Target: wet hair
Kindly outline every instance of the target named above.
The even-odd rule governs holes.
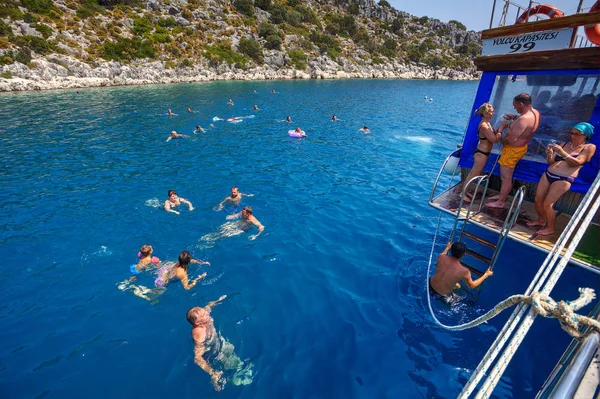
[[[366,125],[362,128],[366,130],[369,128],[366,126]]]
[[[232,190],[236,189],[239,190],[237,186],[232,186],[231,189]]]
[[[195,312],[196,307],[189,309],[186,315],[186,318],[189,323],[193,325],[194,325],[199,322],[197,315],[197,312]]]
[[[484,114],[490,111],[493,107],[490,103],[484,103],[475,111],[475,115],[484,116]]]
[[[152,246],[148,245],[143,245],[140,250],[139,252],[141,253],[143,257],[145,257],[149,256],[152,252],[153,251]]]
[[[245,206],[242,210],[242,212],[246,212],[247,214],[252,215],[253,213],[252,208],[249,206]]]
[[[532,101],[531,96],[527,93],[521,93],[516,96],[515,96],[513,100],[517,102],[519,102],[526,105],[531,105]]]
[[[177,195],[178,194],[174,191],[176,190],[168,190],[168,197],[169,197],[173,194]]]
[[[187,251],[182,251],[178,258],[178,267],[180,267],[187,271],[188,266],[191,261],[191,254]]]
[[[460,242],[454,242],[451,247],[450,250],[451,256],[457,259],[460,259],[465,254],[467,249],[464,243]]]
[[[200,129],[200,125],[196,125],[196,129]]]

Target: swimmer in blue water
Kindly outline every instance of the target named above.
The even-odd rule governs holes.
[[[366,125],[362,128],[358,130],[364,133],[367,134],[371,133],[370,129],[369,129]]]
[[[250,240],[254,240],[264,231],[264,227],[253,214],[252,208],[249,206],[245,206],[240,213],[232,215],[228,215],[225,219],[230,220],[241,218],[239,228],[245,232],[250,230],[255,225],[258,229],[258,233],[249,237]]]
[[[292,123],[291,117],[289,116],[287,116],[285,120],[285,122],[290,123]]]
[[[177,133],[176,131],[172,131],[170,135],[166,140],[166,142],[167,142],[173,139],[180,139],[184,138],[185,139],[189,138],[189,136]]]
[[[169,110],[168,108],[167,112],[168,116],[178,116],[178,115],[173,113],[170,108]]]
[[[193,111],[189,106],[187,109],[188,114],[189,113],[195,113],[195,111]]]
[[[225,197],[223,201],[218,205],[217,211],[219,211],[223,209],[223,205],[226,203],[231,204],[235,206],[239,205],[241,201],[243,196],[249,197],[253,197],[255,195],[251,194],[245,194],[240,192],[237,186],[233,186],[231,189],[231,195],[227,197]]]
[[[167,212],[171,212],[179,215],[179,212],[173,209],[178,206],[182,203],[188,205],[190,211],[194,210],[192,203],[187,200],[183,198],[178,197],[177,193],[173,190],[168,190],[168,198],[164,204],[164,208]]]
[[[151,245],[143,245],[139,252],[139,259],[137,263],[130,266],[130,272],[133,277],[142,272],[152,265],[156,265],[160,263],[160,260],[156,257],[152,257],[153,249]]]
[[[229,99],[228,103],[226,103],[230,106],[233,106],[234,104],[232,100],[233,99]]]
[[[483,273],[483,275],[475,280],[472,280],[470,270],[462,265],[460,261],[465,254],[467,249],[463,243],[459,242],[449,242],[442,253],[438,256],[437,261],[436,272],[429,280],[429,293],[436,299],[450,305],[456,302],[460,297],[453,290],[461,288],[459,282],[463,282],[471,289],[475,288],[482,284],[487,278],[493,275],[493,271],[489,268]],[[446,254],[450,249],[450,255]]]
[[[337,121],[338,119],[336,115],[334,114],[331,119],[333,121]]]
[[[188,310],[186,317],[187,321],[192,325],[192,336],[194,343],[194,362],[204,371],[209,375],[212,383],[215,390],[219,391],[223,389],[226,382],[222,372],[229,370],[235,370],[235,374],[230,378],[235,385],[246,385],[252,382],[252,374],[251,365],[245,365],[242,361],[234,352],[235,347],[218,333],[214,325],[214,320],[210,315],[212,308],[221,303],[228,297],[224,295],[217,300],[209,302],[205,307],[194,307]]]
[[[165,265],[159,269],[155,281],[155,287],[165,287],[171,280],[180,280],[184,289],[188,290],[194,287],[198,282],[200,280],[206,277],[207,273],[204,273],[194,279],[190,282],[188,274],[188,268],[190,263],[201,265],[210,265],[210,262],[201,261],[191,258],[191,254],[187,251],[182,251],[178,258],[178,262],[174,264]]]
[[[196,134],[199,132],[205,133],[203,132],[205,132],[205,128],[204,130],[200,125],[196,125],[196,127],[193,133]]]
[[[255,104],[254,105],[252,109],[253,110],[259,110],[258,106]]]

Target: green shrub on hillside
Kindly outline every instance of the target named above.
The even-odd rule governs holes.
[[[53,0],[21,0],[21,4],[26,8],[31,11],[35,13],[42,14],[48,14],[53,8]]]
[[[280,50],[281,48],[282,43],[282,39],[277,35],[271,35],[266,38],[265,48],[275,50]]]
[[[285,6],[275,3],[270,7],[269,11],[271,14],[271,21],[276,24],[279,24],[284,22],[287,21],[288,16],[287,14],[287,10]]]
[[[105,9],[98,4],[98,0],[83,0],[80,7],[77,9],[76,14],[79,18],[85,19],[89,17],[98,13],[104,13]]]
[[[291,7],[294,7],[300,4],[301,3],[300,0],[287,0],[287,5]]]
[[[380,48],[379,51],[382,55],[384,55],[389,58],[395,58],[397,55],[397,43],[395,40],[387,38],[384,42]]]
[[[404,18],[400,17],[399,17],[393,20],[391,26],[391,28],[392,32],[396,34],[404,29],[405,22]]]
[[[258,64],[264,63],[264,58],[261,46],[259,42],[253,39],[243,38],[239,42],[239,51],[243,54],[247,55],[252,59]]]
[[[23,13],[19,10],[18,5],[19,5],[18,1],[14,0],[2,0],[0,3],[0,18],[9,18],[13,20],[18,20],[23,18]]]
[[[457,53],[473,58],[479,56],[481,51],[480,47],[479,47],[478,43],[474,42],[471,42],[467,45],[462,45],[457,47],[456,50]]]
[[[42,34],[44,38],[48,38],[52,34],[53,30],[48,25],[42,24],[36,24],[35,27],[36,30]]]
[[[33,14],[29,13],[25,13],[23,16],[23,21],[27,23],[34,23],[38,22],[38,20]]]
[[[164,18],[159,18],[157,22],[157,25],[164,28],[173,27],[177,26],[177,23],[174,17],[170,16],[172,17]]]
[[[144,35],[151,32],[153,28],[153,24],[148,17],[141,17],[139,18],[134,18],[133,20],[134,24],[132,32],[136,35],[142,36]]]
[[[55,50],[54,44],[50,43],[46,39],[35,36],[27,35],[21,36],[15,36],[12,40],[13,44],[17,45],[19,47],[25,47],[39,54],[45,55]]]
[[[417,45],[411,44],[406,47],[406,51],[408,58],[412,61],[417,62],[421,62],[421,61],[426,55],[426,53],[424,49]]]
[[[0,21],[0,36],[6,36],[10,34],[12,34],[12,29],[5,23],[1,20]]]
[[[302,15],[302,20],[304,23],[308,23],[316,25],[319,21],[318,22],[318,17],[316,13],[313,9],[300,5],[298,5],[293,9]]]
[[[103,6],[109,8],[111,8],[119,6],[129,6],[131,7],[142,6],[143,4],[142,0],[98,0],[98,3]]]
[[[451,20],[450,19],[449,24],[453,24],[459,29],[463,30],[467,30],[466,26],[460,22],[456,20]]]
[[[130,61],[139,58],[155,58],[156,53],[154,48],[149,40],[143,40],[139,37],[135,37],[131,39],[121,37],[115,42],[105,42],[103,46],[103,56],[106,60],[125,61]]]
[[[301,50],[297,49],[298,50],[292,50],[288,52],[288,53],[289,58],[290,56],[291,62],[297,70],[305,70],[307,66],[307,57],[305,53]]]
[[[269,36],[275,35],[280,36],[281,34],[278,28],[274,25],[268,22],[261,22],[259,26],[258,27],[258,33],[260,37],[265,38]]]
[[[234,64],[238,64],[243,65],[248,61],[243,57],[243,55],[231,49],[231,45],[230,42],[225,42],[210,46],[206,46],[206,50],[203,55],[208,59],[215,65],[225,62],[230,65]]]
[[[3,56],[0,56],[0,65],[6,65],[11,64],[15,62],[19,62],[25,65],[29,64],[31,61],[31,51],[27,48],[23,48],[16,51],[10,51],[6,52]]]
[[[380,0],[378,4],[383,7],[390,8],[392,8],[391,4],[386,0]]]
[[[235,0],[234,3],[235,8],[242,14],[252,17],[254,16],[254,1],[252,0]]]
[[[332,36],[315,31],[310,32],[310,39],[319,49],[322,54],[324,53],[330,56],[331,58],[335,58],[339,56],[341,52],[338,42]]]
[[[356,1],[352,1],[348,6],[348,8],[347,9],[350,15],[359,15],[359,7]]]
[[[263,10],[268,11],[271,6],[271,0],[255,0],[254,5],[259,8]]]

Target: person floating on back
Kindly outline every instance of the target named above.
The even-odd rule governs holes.
[[[173,139],[180,139],[185,138],[185,139],[189,138],[189,136],[177,133],[176,131],[172,131],[170,134],[170,136],[166,139],[166,143],[167,142]]]
[[[453,292],[455,288],[460,288],[459,282],[463,282],[471,289],[475,288],[482,284],[488,277],[493,275],[493,271],[489,268],[485,271],[483,275],[475,280],[472,280],[470,270],[461,264],[460,260],[466,254],[466,247],[462,242],[448,243],[443,252],[438,256],[436,264],[437,264],[435,273],[429,280],[429,292],[434,298],[438,299],[447,304],[452,304],[460,298]],[[450,255],[446,254],[450,248]]]
[[[168,190],[168,198],[164,204],[164,208],[167,212],[171,212],[176,214],[180,213],[172,208],[177,207],[183,203],[188,205],[190,211],[193,211],[194,209],[191,202],[183,198],[178,197],[177,193],[173,190]]]
[[[254,196],[252,195],[254,194],[245,194],[240,192],[237,186],[233,186],[231,189],[231,195],[224,198],[224,200],[220,203],[219,204],[217,210],[218,211],[222,210],[225,203],[229,203],[235,206],[239,205],[241,201],[243,196],[250,197]]]
[[[522,93],[514,97],[513,102],[513,106],[520,116],[514,115],[505,115],[506,118],[516,121],[509,126],[508,120],[503,121],[496,133],[501,132],[508,127],[508,131],[501,141],[504,146],[499,159],[501,178],[501,186],[499,195],[491,196],[485,206],[492,208],[503,208],[513,185],[512,177],[517,163],[526,155],[529,142],[532,137],[537,130],[540,124],[540,113],[532,107],[532,103],[531,96],[527,93]]]

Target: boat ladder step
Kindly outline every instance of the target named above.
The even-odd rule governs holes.
[[[466,237],[473,241],[491,248],[496,248],[497,245],[494,243],[480,237],[468,232],[464,231],[462,234],[463,237]]]
[[[469,249],[467,249],[466,252],[466,254],[488,265],[491,263],[491,259],[487,257]]]

